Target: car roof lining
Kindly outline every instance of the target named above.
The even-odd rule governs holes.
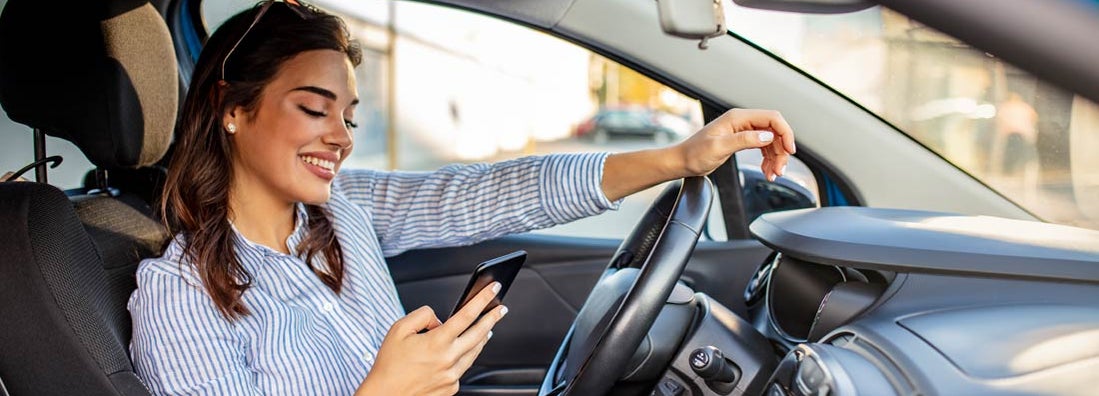
[[[432,0],[420,2],[455,6],[461,8],[477,11],[514,20],[545,29],[553,27],[562,19],[573,4],[575,0],[518,0],[496,1],[474,0]]]
[[[1099,103],[1099,73],[1094,73],[1094,65],[1099,64],[1099,41],[1092,39],[1099,36],[1099,24],[1094,23],[1098,7],[1090,7],[1083,2],[1065,1],[1036,2],[1028,0],[928,0],[916,2],[900,0],[873,0],[878,3],[998,56],[1034,74]],[[451,5],[505,17],[543,28],[554,28],[577,0],[520,0],[498,1],[468,0],[433,0],[424,2]],[[1034,35],[1034,31],[1044,31],[1043,35]],[[1076,48],[1076,51],[1064,51],[1063,48]],[[1058,21],[1052,25],[1046,21]]]

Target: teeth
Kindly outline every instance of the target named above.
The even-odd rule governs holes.
[[[335,163],[331,161],[325,160],[310,156],[299,156],[303,161],[326,169],[330,171],[333,171]]]

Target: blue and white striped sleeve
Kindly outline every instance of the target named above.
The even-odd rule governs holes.
[[[131,356],[138,375],[154,395],[256,395],[260,394],[245,362],[244,350],[229,322],[223,318],[201,286],[188,281],[178,273],[179,264],[160,261],[142,264],[137,274],[138,288],[131,297],[129,304],[134,330],[131,345]]]
[[[450,165],[433,172],[384,172],[368,170],[346,170],[340,172],[335,188],[353,202],[370,212],[384,255],[391,256],[410,249],[470,244],[504,235],[557,225],[617,208],[618,203],[611,203],[604,194],[601,186],[606,153],[585,153],[527,157],[491,164]]]

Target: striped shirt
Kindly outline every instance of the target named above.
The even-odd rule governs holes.
[[[393,323],[405,314],[384,259],[410,249],[470,244],[499,236],[552,226],[599,213],[618,205],[607,200],[600,187],[606,154],[574,154],[524,158],[493,164],[452,165],[433,172],[386,172],[366,170],[341,170],[333,184],[331,199],[326,204],[343,252],[346,271],[341,293],[336,295],[307,267],[294,249],[305,233],[305,206],[297,204],[295,229],[287,240],[290,256],[249,241],[234,230],[236,256],[255,280],[241,298],[252,314],[230,323],[222,317],[182,254],[184,239],[177,236],[160,258],[142,261],[136,273],[138,286],[127,304],[133,319],[131,354],[136,372],[154,394],[237,395],[351,395],[370,370],[385,334]]]

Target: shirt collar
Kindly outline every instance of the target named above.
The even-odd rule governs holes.
[[[304,238],[307,229],[308,217],[308,213],[303,203],[299,202],[295,204],[295,221],[293,230],[285,242],[289,251],[292,256],[298,256],[297,246]],[[229,221],[233,233],[235,238],[237,249],[244,249],[251,252],[258,252],[266,256],[280,256],[284,254],[268,247],[249,240],[243,236],[231,221]]]

